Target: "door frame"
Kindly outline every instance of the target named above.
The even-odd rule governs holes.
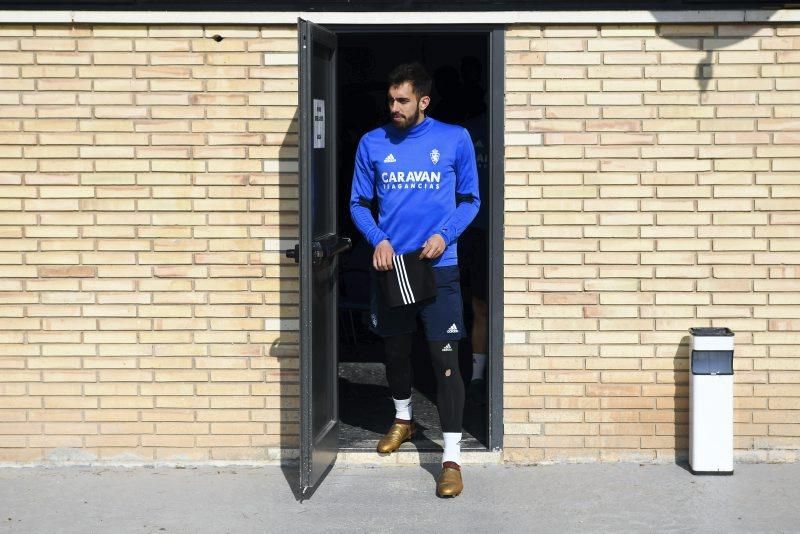
[[[337,34],[398,33],[446,34],[451,33],[483,35],[487,38],[488,55],[488,95],[487,103],[490,112],[488,128],[491,157],[489,162],[490,176],[489,199],[480,199],[489,206],[489,249],[487,346],[490,351],[488,365],[488,410],[487,414],[488,434],[488,451],[500,451],[503,446],[503,406],[504,264],[503,258],[504,244],[504,152],[505,36],[506,26],[494,24],[451,24],[419,25],[323,24],[325,28]]]

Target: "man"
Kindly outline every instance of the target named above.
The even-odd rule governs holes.
[[[373,268],[378,271],[392,270],[394,256],[420,250],[418,257],[432,261],[437,297],[423,303],[389,308],[374,283],[371,298],[371,325],[374,332],[385,339],[387,379],[396,409],[394,423],[378,444],[378,452],[391,453],[414,436],[416,429],[412,417],[410,352],[418,314],[423,320],[437,382],[437,403],[444,439],[442,469],[437,482],[437,495],[456,496],[463,490],[460,462],[460,444],[464,404],[464,385],[458,368],[458,342],[464,331],[457,253],[457,239],[475,216],[480,206],[474,148],[468,132],[462,127],[442,123],[426,116],[425,111],[430,103],[431,78],[419,63],[399,65],[389,76],[388,103],[391,122],[362,136],[357,150],[350,204],[352,217],[359,230],[373,247]],[[373,219],[371,207],[377,198],[378,220]]]

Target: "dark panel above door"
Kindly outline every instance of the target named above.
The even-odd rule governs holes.
[[[233,12],[238,11],[354,11],[390,11],[394,12],[411,11],[529,11],[562,10],[582,11],[588,10],[661,10],[698,9],[771,9],[800,6],[800,0],[792,2],[784,0],[574,0],[541,0],[537,1],[523,0],[452,0],[448,2],[429,0],[304,0],[296,1],[276,0],[267,2],[263,0],[192,0],[47,0],[36,2],[17,0],[0,0],[0,9],[33,10],[126,10],[141,11],[154,10],[207,11]]]

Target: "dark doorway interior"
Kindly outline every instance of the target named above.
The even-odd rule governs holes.
[[[338,96],[338,189],[340,234],[353,238],[353,250],[340,256],[339,289],[339,347],[340,449],[373,449],[394,418],[394,409],[385,376],[382,340],[368,331],[369,275],[372,250],[353,225],[348,206],[356,147],[361,135],[387,121],[386,104],[386,78],[390,70],[399,63],[416,60],[422,62],[435,80],[429,115],[444,122],[460,124],[469,130],[475,146],[479,169],[481,209],[470,229],[458,240],[465,319],[469,331],[460,346],[460,368],[469,393],[464,416],[463,450],[486,450],[488,441],[486,390],[490,365],[486,366],[485,382],[472,383],[472,338],[474,330],[486,329],[487,285],[476,263],[488,260],[488,240],[481,237],[489,234],[489,170],[488,159],[489,103],[489,38],[488,34],[416,33],[339,33],[337,78]],[[412,444],[417,450],[441,450],[441,432],[435,403],[436,385],[421,327],[412,354],[414,379],[413,410],[420,431]]]

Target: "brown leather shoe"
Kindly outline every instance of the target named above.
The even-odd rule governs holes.
[[[443,463],[443,466],[437,482],[437,495],[440,497],[454,497],[459,495],[463,489],[463,483],[460,470],[460,466],[457,463],[448,461]]]
[[[402,422],[402,420],[395,419],[394,423],[377,445],[377,451],[380,453],[389,453],[393,452],[399,448],[401,444],[412,439],[416,432],[416,426],[413,421],[407,422]]]

